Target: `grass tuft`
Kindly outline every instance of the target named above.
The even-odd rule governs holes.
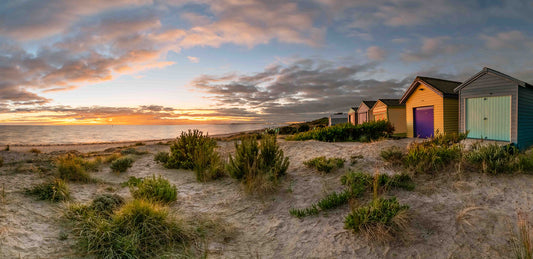
[[[518,150],[516,147],[508,145],[504,146],[500,146],[496,144],[483,145],[475,144],[472,150],[465,155],[465,159],[480,170],[481,172],[493,174],[508,173],[512,172],[519,168],[519,161],[517,160]],[[526,160],[522,159],[522,165],[526,165]]]
[[[169,158],[169,153],[167,152],[162,151],[157,153],[154,156],[154,161],[158,162],[164,165],[168,162]]]
[[[70,192],[68,186],[66,182],[58,178],[56,178],[34,186],[28,189],[25,189],[25,194],[35,196],[40,200],[48,200],[54,202],[64,201],[70,199]]]
[[[158,204],[143,200],[133,200],[116,209],[111,215],[105,216],[84,205],[77,205],[69,207],[71,218],[75,220],[75,233],[78,238],[78,246],[85,254],[94,255],[100,258],[153,258],[158,257],[165,252],[176,251],[182,251],[181,255],[184,256],[183,250],[189,238],[185,232],[181,222],[177,221],[169,214],[167,209]]]
[[[177,200],[177,189],[175,185],[171,185],[168,180],[160,176],[156,178],[154,174],[154,176],[147,178],[142,179],[138,184],[134,185],[130,185],[130,191],[133,197],[137,199],[144,199],[152,201],[166,204],[171,203]]]
[[[526,213],[518,213],[517,227],[518,233],[517,232],[511,241],[514,255],[516,259],[529,259],[533,258],[533,241],[531,227]]]
[[[395,146],[392,146],[392,147],[382,150],[380,154],[381,158],[385,161],[395,166],[399,166],[403,165],[405,156],[406,156],[405,152],[400,148]]]
[[[402,232],[407,228],[408,218],[406,213],[410,206],[400,204],[394,197],[388,199],[380,198],[373,200],[369,205],[360,207],[355,209],[345,217],[345,228],[352,230],[357,233],[361,232],[368,238],[371,240],[384,241],[390,240],[398,234]]]
[[[344,167],[345,159],[336,157],[330,158],[326,158],[325,156],[321,156],[303,162],[303,164],[307,166],[308,167],[317,169],[318,171],[328,173],[335,169]]]
[[[134,162],[132,158],[128,157],[122,157],[117,159],[112,162],[110,167],[113,172],[125,172],[131,167],[132,167],[133,162]]]
[[[95,182],[87,172],[87,167],[92,168],[92,164],[89,164],[82,158],[72,154],[66,154],[68,155],[61,156],[56,159],[55,162],[60,178],[64,180],[82,182]]]
[[[213,180],[218,179],[224,176],[224,165],[219,155],[215,149],[216,146],[208,142],[202,142],[197,145],[195,150],[193,162],[194,165],[193,170],[195,173],[197,181],[204,182]]]

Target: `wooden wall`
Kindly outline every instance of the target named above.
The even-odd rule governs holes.
[[[419,84],[407,100],[405,109],[406,113],[406,117],[407,137],[414,137],[413,108],[429,106],[433,106],[434,112],[434,132],[444,133],[444,122],[443,118],[444,110],[444,103],[443,98],[430,88],[423,84]]]

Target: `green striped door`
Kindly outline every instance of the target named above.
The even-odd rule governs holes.
[[[510,141],[511,117],[511,96],[499,96],[496,97],[467,98],[465,103],[466,107],[465,118],[465,127],[469,132],[468,138],[488,139],[491,140]]]

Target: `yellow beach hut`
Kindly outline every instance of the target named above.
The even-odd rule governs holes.
[[[459,82],[434,78],[417,76],[400,100],[400,104],[405,104],[406,114],[407,137],[420,137],[425,138],[433,136],[437,133],[458,133],[459,111],[458,94],[454,92],[454,88],[458,87],[462,82]]]
[[[389,121],[393,125],[395,129],[394,134],[406,134],[406,119],[405,104],[401,104],[399,99],[378,99],[374,105],[371,110],[375,121],[381,120],[385,120]]]

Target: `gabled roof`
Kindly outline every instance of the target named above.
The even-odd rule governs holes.
[[[454,92],[458,92],[465,87],[482,76],[489,73],[500,77],[504,79],[509,80],[515,83],[519,86],[530,88],[533,88],[533,85],[527,83],[500,72],[487,67],[484,67],[482,70],[466,81],[454,89]]]
[[[405,106],[405,104],[401,104],[400,101],[400,99],[378,99],[378,101],[380,101],[386,105],[389,106]]]
[[[350,111],[353,110],[355,112],[357,112],[358,107],[356,106],[357,107],[352,107],[351,106]]]
[[[404,104],[408,98],[420,84],[423,84],[431,89],[436,93],[442,97],[457,98],[458,96],[454,91],[455,88],[461,84],[461,82],[454,81],[435,78],[417,76],[413,82],[401,98],[400,101],[401,104]]]
[[[373,107],[376,102],[377,101],[364,101],[363,99],[362,104],[366,105],[369,109]],[[360,105],[359,107],[361,107]]]

